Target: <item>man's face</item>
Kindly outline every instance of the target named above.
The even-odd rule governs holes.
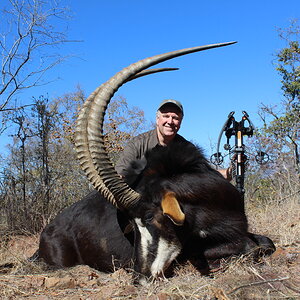
[[[170,138],[174,137],[180,128],[181,123],[182,119],[182,114],[179,109],[172,105],[164,105],[158,112],[158,114],[156,120],[156,124],[158,129],[159,135],[160,133],[163,137]]]

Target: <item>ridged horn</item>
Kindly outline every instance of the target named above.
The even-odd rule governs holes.
[[[87,99],[80,112],[77,121],[75,136],[75,146],[81,167],[94,187],[110,202],[119,207],[127,208],[137,203],[140,199],[140,195],[129,187],[119,176],[116,172],[107,154],[104,146],[103,129],[103,125],[106,108],[116,91],[125,83],[138,77],[158,72],[169,70],[165,69],[144,70],[159,63],[169,60],[176,57],[205,50],[234,44],[236,42],[228,42],[183,49],[143,59],[125,68],[116,74],[109,80],[96,89]]]

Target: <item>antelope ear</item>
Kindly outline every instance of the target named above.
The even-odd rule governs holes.
[[[185,214],[183,213],[177,200],[174,192],[166,192],[163,197],[162,200],[161,205],[163,212],[163,214],[170,218],[171,220],[175,225],[182,226],[184,222],[185,218]]]

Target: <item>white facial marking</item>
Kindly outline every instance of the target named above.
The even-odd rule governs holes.
[[[136,223],[141,236],[141,253],[143,260],[143,269],[145,269],[147,263],[147,259],[149,251],[148,250],[148,246],[152,244],[153,239],[150,233],[146,227],[144,226],[143,225],[140,218],[136,218],[135,221]]]
[[[163,272],[178,255],[180,251],[181,250],[179,246],[173,243],[171,243],[166,240],[162,238],[160,238],[158,244],[157,255],[151,267],[151,273],[153,277],[155,277]]]

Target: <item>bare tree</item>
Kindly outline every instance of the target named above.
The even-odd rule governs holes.
[[[67,8],[60,5],[60,1],[50,0],[6,0],[6,7],[0,11],[1,23],[0,41],[1,57],[1,68],[0,99],[0,117],[3,125],[6,112],[17,109],[13,105],[13,97],[20,91],[36,86],[45,84],[49,82],[43,81],[44,74],[55,66],[59,64],[67,58],[61,54],[59,50],[61,45],[71,41],[66,38],[66,29],[62,28],[62,24],[69,19],[69,12]]]
[[[26,171],[27,173],[26,164],[26,151],[25,146],[28,139],[34,136],[34,135],[27,120],[25,116],[25,112],[18,113],[21,111],[19,111],[15,117],[13,119],[13,123],[14,123],[18,126],[18,130],[16,134],[15,133],[15,138],[19,140],[20,144],[19,151],[21,164],[20,169],[20,178],[21,176],[20,182],[22,186],[22,197],[23,211],[24,209],[25,218],[27,218],[26,187]]]

